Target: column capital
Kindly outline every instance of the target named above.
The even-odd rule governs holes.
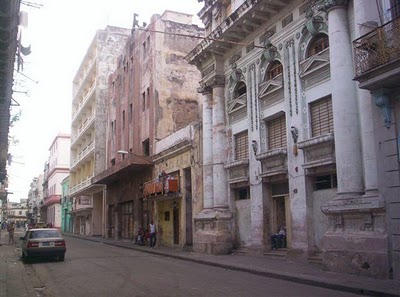
[[[350,0],[324,0],[320,2],[318,8],[319,11],[324,11],[327,13],[332,10],[338,8],[342,7],[347,8],[349,1]]]
[[[222,75],[220,75],[216,74],[208,79],[202,83],[200,83],[200,88],[197,89],[197,92],[205,94],[201,91],[205,91],[207,94],[208,90],[209,90],[216,87],[224,87],[225,83],[225,77]]]
[[[197,89],[197,92],[202,94],[203,95],[207,95],[212,93],[212,88],[205,83],[200,83],[200,85]]]

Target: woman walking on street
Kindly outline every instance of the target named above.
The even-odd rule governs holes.
[[[14,243],[14,233],[15,227],[13,222],[12,221],[9,225],[8,223],[7,229],[9,236],[9,245],[13,245]]]

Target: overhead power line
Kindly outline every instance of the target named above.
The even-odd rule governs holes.
[[[141,28],[135,28],[135,30],[140,30],[144,31],[157,33],[169,35],[173,35],[198,39],[214,41],[219,42],[227,43],[236,45],[247,46],[251,46],[257,48],[265,49],[265,46],[254,45],[251,43],[247,44],[247,43],[236,42],[223,39],[221,39],[209,37],[197,36],[199,35],[186,34],[170,32],[166,32],[157,30]]]

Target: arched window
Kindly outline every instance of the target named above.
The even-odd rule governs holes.
[[[235,89],[234,98],[238,98],[245,94],[246,94],[247,90],[246,85],[244,82],[240,82],[236,87]]]
[[[270,80],[274,78],[283,73],[283,68],[282,64],[278,61],[273,61],[269,66],[265,77],[265,81]]]
[[[312,40],[308,48],[308,50],[306,58],[308,58],[324,50],[329,47],[329,39],[327,35],[323,34],[319,34]]]

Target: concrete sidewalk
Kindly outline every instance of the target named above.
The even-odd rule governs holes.
[[[269,257],[261,255],[244,255],[240,254],[224,255],[211,255],[185,251],[181,249],[162,247],[158,247],[151,249],[147,246],[139,246],[130,241],[106,239],[99,237],[82,236],[74,234],[66,233],[65,237],[70,236],[111,245],[140,251],[157,255],[164,256],[186,261],[208,265],[270,277],[315,286],[348,292],[369,296],[385,296],[389,297],[400,296],[400,282],[392,280],[383,280],[360,276],[323,271],[319,265],[302,263],[297,263],[273,259]]]
[[[0,297],[16,297],[33,296],[38,297],[27,272],[18,254],[16,249],[19,238],[25,231],[16,231],[14,237],[14,245],[8,245],[8,234],[6,230],[2,230],[0,236]]]

